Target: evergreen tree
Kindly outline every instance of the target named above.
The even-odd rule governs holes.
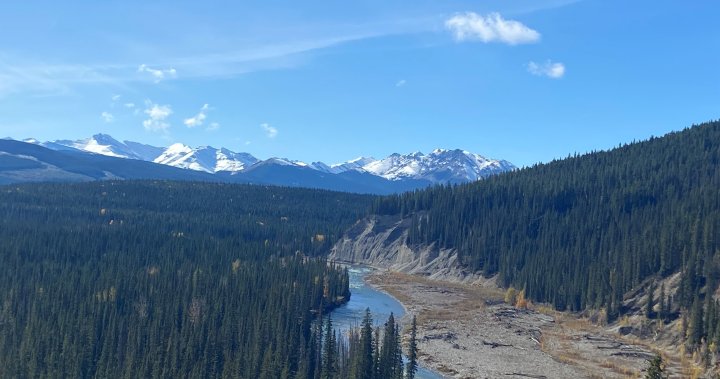
[[[664,283],[662,283],[660,288],[659,303],[659,313],[658,317],[661,321],[665,322],[666,321],[668,317],[669,311],[667,308],[667,304]]]
[[[354,378],[363,379],[374,379],[375,375],[374,369],[375,367],[374,357],[373,326],[371,313],[369,308],[367,308],[362,324],[359,341],[359,348],[357,351],[357,359],[358,363],[355,369],[356,371],[353,376]]]
[[[416,374],[418,365],[417,360],[417,328],[416,317],[414,314],[413,316],[410,333],[410,339],[408,347],[408,360],[405,371],[405,375],[406,379],[414,379]]]
[[[655,302],[654,298],[654,294],[655,288],[654,282],[651,282],[648,287],[647,292],[647,300],[645,310],[645,315],[648,319],[653,318],[653,307]]]
[[[332,321],[329,315],[325,324],[324,343],[322,361],[321,379],[331,379],[335,377],[337,369],[337,360],[336,353],[337,348],[336,343],[335,332],[332,326]]]

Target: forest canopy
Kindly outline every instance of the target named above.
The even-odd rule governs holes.
[[[128,181],[75,184],[12,185],[0,188],[0,377],[170,377],[295,378],[311,372],[307,364],[319,351],[314,334],[316,316],[349,298],[348,275],[344,269],[327,264],[322,256],[348,226],[367,212],[371,197],[324,191],[257,186],[178,182]]]

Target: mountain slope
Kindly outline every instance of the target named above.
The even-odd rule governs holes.
[[[512,170],[516,167],[507,161],[491,160],[480,155],[457,149],[453,150],[436,149],[428,155],[418,152],[406,155],[394,154],[384,159],[375,161],[365,161],[361,169],[390,180],[413,179],[421,179],[436,183],[459,183],[478,180],[499,173]]]
[[[221,171],[232,171],[230,172],[242,171],[247,168],[258,162],[258,159],[247,153],[236,153],[224,148],[218,149],[209,146],[205,146],[194,148],[178,143],[172,145],[166,149],[158,156],[152,160],[153,162],[176,167],[211,173],[215,173]]]
[[[75,150],[58,151],[49,149],[38,145],[9,140],[0,140],[0,183],[9,183],[47,181],[86,181],[110,179],[149,179],[217,181],[214,176],[198,172],[193,172],[176,168],[133,159],[126,159],[96,154],[89,154]]]
[[[290,164],[283,160],[270,159],[259,163],[242,172],[234,173],[219,173],[220,177],[227,178],[231,181],[238,180],[249,183],[311,188],[320,188],[337,191],[374,194],[390,194],[424,188],[433,183],[421,180],[414,180],[392,181],[364,172],[352,170],[335,174],[316,170],[309,167]]]
[[[53,149],[62,149],[62,146],[78,150],[112,157],[142,160],[151,160],[159,154],[163,149],[134,142],[126,143],[121,142],[106,134],[97,134],[88,138],[74,141],[70,140],[59,140],[51,142],[42,143],[34,140],[37,144]]]
[[[719,319],[708,293],[714,293],[720,279],[720,200],[720,122],[710,122],[678,132],[604,152],[599,152],[544,164],[460,186],[437,188],[383,198],[375,205],[375,213],[392,219],[392,225],[401,225],[387,241],[394,241],[404,235],[399,242],[415,252],[431,247],[435,251],[452,250],[448,255],[456,255],[459,267],[471,275],[497,276],[501,284],[522,289],[531,300],[551,303],[559,309],[580,310],[602,308],[609,321],[627,312],[639,312],[633,305],[624,302],[624,296],[631,291],[658,289],[661,278],[682,272],[680,284],[649,301],[647,314],[668,321],[679,316],[677,311]],[[698,329],[693,332],[689,345],[696,346],[702,338],[720,338],[720,329],[706,329],[696,323]],[[349,235],[346,254],[353,256],[352,243],[358,236]]]
[[[417,153],[403,155],[395,154],[380,160],[368,157],[362,157],[342,163],[330,165],[320,162],[307,163],[283,158],[270,158],[262,161],[247,153],[237,153],[225,148],[216,148],[209,146],[193,147],[179,143],[163,148],[130,141],[121,142],[105,134],[97,134],[92,137],[78,140],[61,140],[44,142],[27,138],[24,142],[67,154],[55,157],[53,162],[66,164],[80,159],[84,168],[78,172],[65,170],[50,162],[40,168],[18,172],[5,171],[3,182],[34,181],[67,181],[92,180],[112,178],[152,178],[158,167],[151,165],[138,165],[138,161],[187,170],[189,179],[266,184],[318,188],[361,193],[388,194],[424,188],[435,184],[460,183],[477,180],[499,173],[516,169],[513,165],[505,161],[492,160],[463,150],[436,150],[429,154]],[[101,157],[125,159],[133,170],[147,170],[147,172],[135,171],[125,171],[120,175],[122,162],[113,161],[112,175],[91,170],[93,162],[106,162]],[[179,179],[180,172],[173,172],[171,176]],[[213,179],[196,173],[215,175]],[[14,157],[16,165],[23,159]],[[10,166],[10,158],[6,156],[5,160]],[[82,154],[87,155],[87,159],[81,158]],[[25,159],[24,165],[31,164]]]
[[[268,163],[284,164],[310,168],[327,174],[339,174],[350,171],[364,172],[393,181],[411,180],[432,183],[459,183],[478,180],[495,174],[512,170],[517,167],[506,161],[489,159],[480,155],[457,149],[453,150],[437,149],[426,155],[419,152],[403,155],[397,153],[379,160],[369,157],[360,157],[346,162],[329,165],[323,162],[314,162],[310,164],[281,158],[270,158]],[[224,171],[235,172],[243,171],[262,161],[247,153],[237,153],[225,148],[218,149],[208,146],[194,148],[183,144],[177,143],[165,148],[152,146],[130,141],[120,142],[106,134],[97,134],[89,138],[74,141],[70,140],[60,140],[49,142],[42,142],[28,138],[26,142],[38,144],[56,150],[65,150],[69,149],[122,158],[138,159],[191,170],[215,173]]]

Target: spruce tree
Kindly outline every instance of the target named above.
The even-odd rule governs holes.
[[[407,356],[408,360],[405,371],[405,375],[406,379],[414,379],[416,374],[418,365],[417,360],[417,328],[416,317],[414,314],[413,316],[410,333],[410,339],[408,347],[408,352]]]

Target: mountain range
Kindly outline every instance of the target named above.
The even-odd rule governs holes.
[[[207,146],[193,147],[178,143],[163,148],[130,141],[119,141],[106,134],[97,134],[89,138],[74,140],[41,141],[31,138],[22,141],[0,140],[0,182],[121,179],[137,179],[144,178],[222,181],[307,187],[354,192],[383,194],[407,191],[438,184],[470,182],[515,169],[510,162],[485,158],[481,155],[458,149],[453,150],[437,149],[427,154],[419,152],[404,155],[396,153],[384,158],[361,157],[348,161],[331,165],[321,162],[308,163],[277,157],[261,160],[248,153]],[[75,171],[67,170],[69,162]]]

